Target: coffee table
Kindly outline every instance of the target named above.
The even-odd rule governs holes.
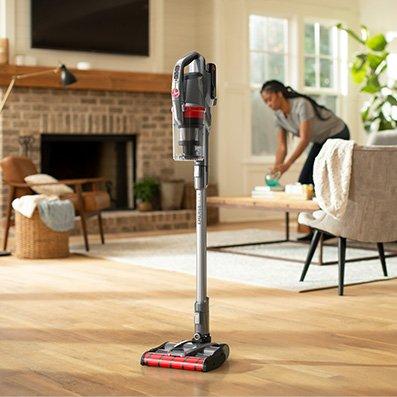
[[[277,211],[285,213],[285,237],[282,239],[251,243],[235,244],[215,246],[209,247],[208,250],[221,252],[225,249],[246,246],[273,244],[281,244],[291,242],[298,244],[307,244],[311,242],[304,242],[290,238],[290,224],[289,213],[312,212],[320,209],[316,201],[297,198],[287,195],[283,192],[278,192],[269,197],[260,198],[244,197],[226,197],[214,196],[207,199],[208,206],[212,207],[236,209],[244,209]],[[237,252],[232,252],[237,254],[264,258],[279,259],[292,262],[305,263],[305,260],[281,257],[274,255],[267,255]],[[312,261],[312,264],[323,265],[330,265],[337,264],[338,260],[328,261],[323,261],[323,239],[321,238],[318,249],[318,259]],[[353,262],[365,260],[379,259],[378,255],[372,255],[374,256],[358,257],[346,260],[346,262]],[[361,246],[356,248],[371,251],[375,251],[371,248]],[[395,254],[387,255],[387,257],[395,256]]]
[[[277,211],[285,213],[285,240],[281,241],[290,241],[289,218],[289,214],[292,212],[311,212],[321,209],[315,201],[291,197],[281,192],[276,192],[273,197],[265,198],[239,197],[224,197],[214,196],[207,199],[208,206],[216,207],[242,209],[265,210]]]

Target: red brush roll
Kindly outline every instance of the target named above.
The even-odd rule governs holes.
[[[142,360],[143,365],[158,367],[166,368],[179,369],[193,371],[204,371],[204,358],[190,357],[191,356],[182,357],[174,356],[166,354],[148,352],[143,355]]]

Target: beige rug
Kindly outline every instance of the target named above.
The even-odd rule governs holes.
[[[309,245],[304,245],[292,243],[260,245],[228,249],[229,252],[208,252],[208,277],[251,285],[300,292],[333,287],[337,287],[338,270],[336,265],[321,266],[311,265],[304,282],[298,282],[304,264],[275,259],[268,259],[237,254],[238,252],[265,255],[275,255],[287,258],[304,259]],[[194,233],[146,237],[112,240],[103,245],[92,245],[91,251],[87,254],[82,246],[72,246],[72,251],[86,255],[104,258],[122,263],[195,275],[195,251],[196,237]],[[213,246],[238,243],[255,242],[278,239],[284,237],[279,233],[255,229],[246,229],[235,231],[208,232],[208,246]],[[379,260],[346,263],[345,285],[385,280]],[[351,258],[376,254],[365,250],[348,247],[346,257]],[[387,258],[387,264],[390,278],[397,278],[397,258]],[[337,259],[337,247],[324,247],[324,261]]]

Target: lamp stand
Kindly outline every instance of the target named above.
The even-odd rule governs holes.
[[[36,72],[13,76],[11,81],[4,95],[0,104],[0,113],[1,113],[8,98],[17,80],[44,75],[52,73],[56,74],[60,72],[61,68],[62,67],[58,67],[55,69],[48,70],[37,72]]]

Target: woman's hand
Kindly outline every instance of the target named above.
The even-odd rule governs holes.
[[[289,163],[280,163],[282,164],[277,164],[273,167],[272,172],[273,173],[280,172],[282,176],[290,167]]]
[[[274,172],[278,171],[282,174],[286,172],[291,166],[299,157],[310,143],[310,123],[307,119],[306,121],[301,122],[299,130],[300,137],[299,142],[289,159],[279,164],[276,164],[273,169]]]

